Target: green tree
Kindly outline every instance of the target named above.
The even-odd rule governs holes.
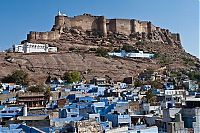
[[[159,58],[160,56],[160,54],[158,53],[154,53],[154,58]]]
[[[63,78],[65,81],[66,79],[68,83],[70,83],[77,82],[81,80],[81,76],[80,72],[76,71],[73,71],[69,72],[65,72]]]
[[[46,87],[44,93],[46,102],[49,102],[50,96],[52,95],[50,87]]]
[[[138,50],[137,50],[132,46],[128,44],[124,44],[122,48],[122,50],[125,50],[127,52],[138,52]]]
[[[44,85],[36,85],[28,87],[27,91],[36,92],[44,92],[45,90],[45,89]]]
[[[193,80],[200,81],[200,71],[192,71],[187,74],[190,79]]]
[[[148,103],[152,103],[156,101],[156,98],[153,94],[152,89],[149,89],[146,93],[146,98]]]
[[[161,89],[163,87],[161,82],[157,81],[152,81],[151,84],[152,87],[156,89]]]
[[[96,48],[89,48],[89,51],[96,51]]]
[[[146,43],[143,41],[138,41],[134,44],[137,45],[144,45]]]
[[[141,87],[143,84],[141,80],[137,80],[134,82],[134,86],[137,87]]]
[[[104,47],[99,47],[98,49],[97,47],[96,54],[97,56],[106,57],[108,56],[108,49],[102,48]]]
[[[120,52],[122,50],[119,48],[114,48],[113,52]]]
[[[17,84],[26,85],[28,84],[28,74],[22,70],[15,70],[17,71],[13,71],[11,75],[8,75],[2,79],[2,82],[5,83],[11,83],[12,82]]]
[[[159,64],[164,65],[168,65],[172,63],[171,59],[169,57],[163,56],[158,57],[160,58]]]

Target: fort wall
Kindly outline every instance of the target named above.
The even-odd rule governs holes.
[[[180,34],[178,33],[173,33],[171,34],[173,39],[174,40],[178,42],[182,41],[180,39]]]
[[[59,27],[75,28],[73,27],[78,28],[87,31],[87,30],[91,31],[92,30],[96,30],[104,33],[104,35],[108,33],[107,32],[111,31],[112,32],[122,33],[128,35],[134,32],[138,32],[142,33],[143,32],[148,33],[153,31],[157,29],[156,28],[155,26],[151,24],[151,22],[135,20],[127,19],[107,19],[103,16],[93,16],[89,14],[82,14],[84,15],[77,16],[70,18],[66,16],[56,16],[55,19],[55,25],[53,26],[57,27],[56,29],[61,28]],[[106,32],[105,30],[106,28]]]
[[[73,28],[82,29],[80,30],[87,31],[95,31],[102,32],[105,37],[107,36],[108,32],[119,33],[129,35],[132,33],[136,33],[136,32],[140,33],[144,33],[148,34],[153,32],[155,31],[162,32],[162,34],[169,36],[175,41],[181,42],[180,41],[180,35],[178,34],[173,34],[166,29],[162,29],[159,27],[154,26],[151,22],[147,21],[141,21],[133,19],[107,19],[103,16],[93,16],[89,14],[85,14],[73,17],[69,17],[65,15],[61,14],[58,14],[55,18],[55,23],[51,31],[49,32],[29,32],[31,33],[27,35],[27,40],[57,40],[63,32],[63,29],[68,28],[68,29]]]
[[[140,26],[142,31],[139,32],[142,32],[148,33],[148,22],[144,21],[142,21]]]
[[[127,34],[125,35],[130,35],[131,33],[131,24],[130,19],[115,19],[116,23],[116,31],[115,32],[120,33]]]
[[[98,22],[97,18],[90,15],[80,15],[82,16],[77,16],[71,19],[71,27],[75,27],[80,28],[84,30],[98,30]]]
[[[56,40],[60,38],[60,35],[58,31],[52,31],[48,32],[31,32],[27,35],[27,39],[28,41],[35,40]]]
[[[150,33],[157,30],[157,27],[155,26],[150,22],[148,22],[147,25],[148,29],[148,33]]]
[[[108,28],[107,29],[108,31],[115,32],[116,30],[116,20],[114,19],[110,19],[107,24]]]

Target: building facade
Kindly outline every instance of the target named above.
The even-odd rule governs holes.
[[[57,47],[52,47],[47,44],[39,44],[26,42],[26,43],[18,45],[14,45],[13,47],[13,51],[15,52],[24,53],[36,53],[40,52],[38,53],[43,52],[57,52]]]
[[[139,53],[133,52],[127,52],[123,50],[120,52],[109,52],[108,55],[111,56],[122,57],[122,58],[126,57],[131,58],[153,58],[154,56],[154,54],[150,53],[145,53],[142,51],[137,52]]]
[[[45,107],[45,96],[43,92],[34,92],[36,93],[32,92],[28,92],[24,93],[18,93],[16,99],[17,97],[17,103],[20,105],[28,105],[26,106],[30,108]]]

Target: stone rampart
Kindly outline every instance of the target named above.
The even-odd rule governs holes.
[[[28,41],[37,40],[56,40],[60,38],[60,35],[58,31],[54,31],[44,32],[32,32],[32,31],[27,35],[27,39]]]
[[[109,32],[116,33],[120,33],[122,34],[129,35],[133,33],[145,33],[147,35],[153,33],[154,32],[159,32],[165,36],[167,37],[164,37],[171,41],[172,42],[174,41],[179,43],[180,41],[180,35],[178,34],[172,33],[167,29],[163,29],[159,27],[154,26],[150,21],[141,21],[133,19],[107,19],[103,16],[94,16],[89,14],[85,14],[73,17],[69,17],[65,15],[61,14],[58,14],[55,18],[55,23],[51,31],[49,32],[31,32],[27,35],[27,39],[28,41],[35,40],[56,40],[60,38],[60,36],[64,31],[64,29],[69,29],[74,28],[79,29],[85,31],[97,31],[102,33],[106,37]]]

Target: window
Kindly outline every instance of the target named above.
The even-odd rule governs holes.
[[[13,110],[9,110],[8,113],[14,113],[14,111]]]
[[[7,113],[7,111],[1,111],[1,113]]]
[[[71,117],[77,117],[77,115],[71,115]]]

